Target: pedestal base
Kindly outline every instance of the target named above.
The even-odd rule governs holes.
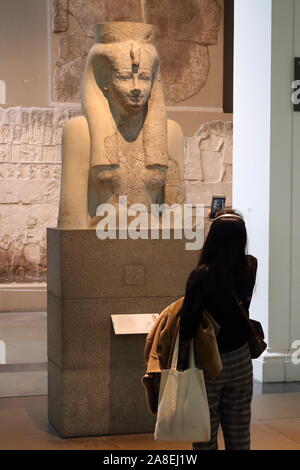
[[[49,421],[62,437],[131,433],[153,432],[155,419],[148,410],[141,378],[145,372],[143,354],[146,335],[114,335],[110,314],[158,313],[169,304],[184,294],[186,281],[189,273],[195,266],[199,253],[185,250],[185,240],[118,240],[99,240],[94,230],[70,230],[48,229],[47,235],[48,263],[48,383]]]
[[[267,350],[263,355],[253,361],[253,370],[254,378],[259,381],[265,383],[288,382],[296,382],[300,381],[300,367],[299,363],[300,353],[296,351],[288,350],[290,351],[273,351]],[[296,357],[297,362],[298,363],[293,363]]]

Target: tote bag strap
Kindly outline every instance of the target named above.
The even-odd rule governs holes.
[[[179,332],[176,337],[174,348],[171,365],[171,369],[177,369],[178,356],[179,348]],[[193,338],[190,342],[189,349],[189,368],[195,368],[194,346],[194,343]]]
[[[171,369],[175,369],[176,371],[178,359],[179,343],[179,332],[176,337],[174,348],[173,352],[171,365]]]
[[[194,340],[192,339],[190,343],[190,347],[189,362],[189,367],[191,368],[195,368],[195,364],[194,349]]]

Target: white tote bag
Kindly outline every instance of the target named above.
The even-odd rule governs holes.
[[[176,370],[178,357],[179,343],[179,333],[176,340],[170,369],[162,370],[160,384],[157,416],[154,436],[154,440],[163,441],[188,442],[208,442],[210,439],[210,416],[203,371],[195,367],[193,340],[190,345],[190,368],[183,371]]]

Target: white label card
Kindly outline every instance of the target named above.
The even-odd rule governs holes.
[[[117,335],[122,334],[148,334],[153,324],[160,314],[157,313],[149,313],[145,314],[112,314],[111,316],[115,334]]]

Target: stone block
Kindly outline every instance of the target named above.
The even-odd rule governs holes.
[[[111,314],[159,313],[167,306],[179,297],[162,297],[99,299],[85,299],[65,300],[48,293],[48,314],[47,318],[48,324],[48,357],[58,366],[64,369],[91,368],[96,368],[100,366],[106,370],[110,368],[121,371],[125,366],[124,373],[128,368],[129,361],[132,367],[138,368],[142,374],[144,369],[143,352],[145,340],[145,335],[122,335],[114,335],[111,318]]]
[[[109,408],[110,412],[108,434],[153,433],[155,426],[155,417],[148,411],[144,388],[140,381],[140,377],[136,373],[136,369],[131,368],[129,363],[126,372],[111,371],[110,378],[110,385]]]
[[[48,409],[49,421],[62,437],[139,433],[154,432],[155,417],[148,411],[145,392],[140,380],[144,372],[144,368],[136,369],[124,355],[122,360],[126,360],[127,370],[111,369],[105,372],[102,368],[92,369],[61,369],[49,359],[48,366]]]
[[[47,283],[48,293],[54,293],[58,297],[62,297],[61,280],[61,267],[62,261],[60,245],[60,235],[61,235],[59,230],[53,230],[47,229],[47,253],[48,257],[47,262]]]
[[[114,434],[154,432],[155,417],[148,410],[145,391],[140,381],[146,370],[144,360],[145,334],[115,335],[110,314],[159,313],[168,305],[184,294],[187,276],[196,264],[199,252],[185,251],[185,240],[118,240],[98,240],[94,230],[70,230],[48,229],[48,301],[49,421],[62,437]],[[139,281],[144,273],[144,283]]]
[[[128,285],[143,285],[144,283],[144,276],[145,270],[144,265],[127,265],[129,266],[125,266],[125,283]]]
[[[72,437],[90,435],[108,434],[109,426],[109,378],[108,374],[104,374],[100,369],[88,369],[62,370],[49,359],[48,366],[48,410],[49,422],[59,433],[63,437]]]
[[[60,297],[56,297],[52,295],[48,291],[47,300],[47,348],[48,358],[59,367],[62,367],[62,330],[63,332],[62,323],[62,300]]]
[[[174,240],[171,229],[171,240],[162,240],[160,235],[160,240],[134,240],[130,239],[124,240],[98,240],[95,230],[76,230],[48,229],[48,253],[57,260],[60,255],[61,265],[59,270],[52,271],[52,262],[50,261],[48,267],[48,291],[59,297],[62,291],[64,299],[81,298],[105,298],[163,296],[170,297],[184,295],[186,279],[189,273],[195,266],[198,255],[197,252],[185,250],[186,240]],[[125,283],[123,271],[125,267],[134,264],[145,267],[144,281],[143,285],[129,285]]]

